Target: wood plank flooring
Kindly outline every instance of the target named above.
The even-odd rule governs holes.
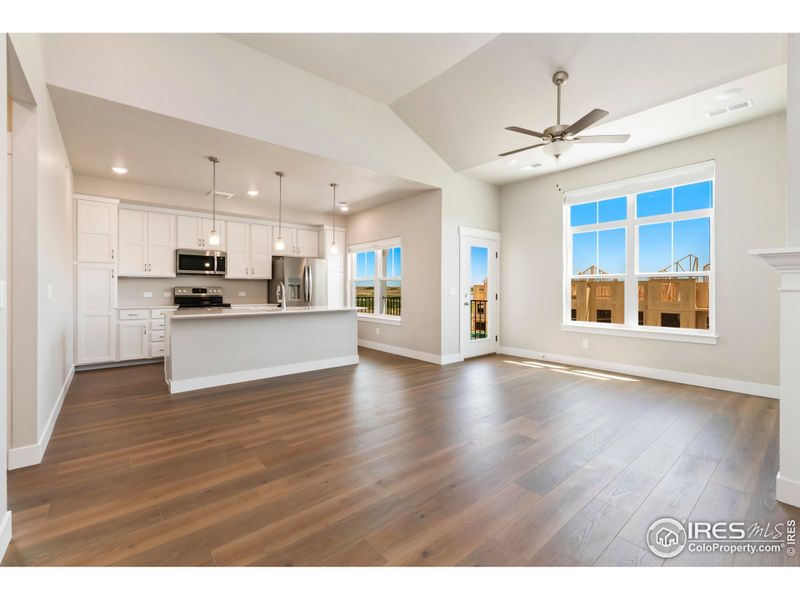
[[[783,555],[683,555],[663,562],[645,549],[644,535],[651,522],[661,516],[769,521],[800,519],[800,510],[775,502],[778,404],[775,400],[615,375],[495,355],[443,367],[363,349],[361,365],[169,396],[158,364],[77,373],[42,464],[9,473],[9,498],[15,532],[4,565],[550,565],[799,564]]]

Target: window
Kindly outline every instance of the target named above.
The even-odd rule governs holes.
[[[361,244],[350,247],[349,258],[350,287],[353,303],[359,310],[359,316],[369,317],[369,316],[386,318],[399,321],[402,314],[402,251],[399,238],[367,244]]]
[[[634,329],[650,331],[666,328],[706,333],[713,329],[713,298],[714,168],[713,161],[567,193],[565,208],[566,265],[569,270],[564,295],[564,324],[599,323],[610,324],[613,329]]]

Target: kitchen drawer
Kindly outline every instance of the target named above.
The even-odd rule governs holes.
[[[165,322],[163,318],[158,319],[151,319],[150,324],[150,329],[154,331],[161,331],[165,330]]]
[[[149,318],[149,311],[146,309],[130,309],[126,310],[119,310],[119,320],[143,320]]]
[[[176,309],[172,308],[161,308],[157,309],[150,309],[150,317],[153,319],[158,319],[163,318],[165,314],[175,312]]]
[[[151,330],[150,335],[150,341],[154,343],[155,342],[162,342],[165,337],[165,332],[162,330]]]
[[[159,342],[154,342],[150,344],[150,357],[163,357],[165,354],[165,346],[163,341]]]

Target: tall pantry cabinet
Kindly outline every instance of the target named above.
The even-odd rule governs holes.
[[[116,306],[118,266],[117,246],[118,226],[118,200],[76,194],[76,268],[76,363],[80,365],[86,364],[112,362],[117,359],[115,314]]]

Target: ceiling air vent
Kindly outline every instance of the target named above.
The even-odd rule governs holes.
[[[520,168],[521,171],[529,171],[542,166],[542,163],[534,163],[532,164],[526,165]]]
[[[235,195],[232,193],[225,192],[218,190],[217,189],[216,193],[216,197],[219,199],[230,199]],[[212,193],[212,191],[210,190],[205,194],[210,197]]]
[[[743,100],[727,106],[711,110],[706,113],[709,118],[712,118],[744,109],[749,108],[753,106],[752,100]]]

